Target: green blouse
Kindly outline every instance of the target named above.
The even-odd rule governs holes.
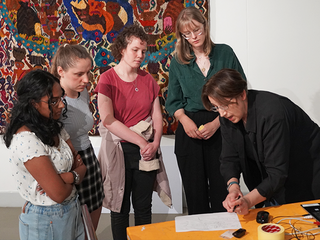
[[[209,56],[211,66],[206,77],[202,73],[197,64],[194,57],[189,64],[180,64],[174,57],[171,62],[169,72],[169,78],[168,93],[165,105],[167,111],[172,115],[179,109],[184,109],[190,112],[196,112],[201,110],[205,110],[201,98],[202,88],[206,81],[212,77],[215,73],[224,68],[230,68],[239,71],[244,79],[246,79],[243,69],[237,57],[231,47],[225,44],[215,44]]]

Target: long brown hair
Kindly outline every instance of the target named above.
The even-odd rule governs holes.
[[[176,24],[176,36],[177,40],[176,47],[175,56],[180,63],[184,64],[188,64],[193,57],[192,53],[192,49],[188,41],[189,40],[184,39],[181,33],[181,29],[187,26],[192,29],[195,25],[194,20],[202,24],[203,24],[205,37],[205,41],[203,47],[204,52],[208,57],[214,44],[211,40],[210,35],[210,30],[209,26],[208,21],[201,12],[197,8],[193,7],[187,7],[181,11],[177,19]]]

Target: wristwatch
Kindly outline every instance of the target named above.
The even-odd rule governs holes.
[[[80,178],[79,174],[75,171],[72,171],[73,177],[74,177],[74,181],[73,184],[77,184],[80,182]]]

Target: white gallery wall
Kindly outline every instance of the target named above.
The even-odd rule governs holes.
[[[315,122],[320,123],[320,83],[318,74],[319,70],[320,56],[320,0],[210,0],[210,22],[212,39],[217,43],[225,43],[231,46],[237,55],[246,73],[250,88],[272,91],[287,96],[307,112]],[[11,174],[11,169],[8,161],[9,155],[1,139],[0,144],[0,206],[20,206],[22,202],[16,191],[16,187]],[[163,146],[167,154],[166,166],[173,178],[172,184],[178,185],[178,190],[174,190],[174,198],[181,202],[181,191],[178,171],[173,153],[173,140],[169,138]],[[95,137],[94,148],[99,147],[99,137]],[[175,211],[180,212],[182,207],[177,203]]]
[[[304,1],[298,0],[216,0],[210,1],[211,7],[211,21],[212,37],[216,43],[225,43],[231,46],[236,53],[246,73],[250,89],[251,88],[271,91],[288,97],[307,112],[316,123],[320,124],[320,108],[319,104],[320,98],[320,78],[319,74],[320,56],[320,1],[316,0],[308,0]]]

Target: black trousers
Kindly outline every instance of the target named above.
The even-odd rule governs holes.
[[[132,198],[132,205],[134,210],[135,226],[139,225],[150,224],[152,215],[151,211],[152,203],[152,197],[153,189],[156,177],[157,171],[153,171],[147,172],[138,170],[139,166],[138,162],[141,158],[140,153],[140,148],[136,145],[129,143],[122,143],[122,147],[124,152],[125,164],[125,190],[124,194],[123,201],[120,213],[114,212],[111,211],[111,226],[114,240],[127,240],[126,228],[129,227],[129,217],[130,209],[131,205],[130,198]]]
[[[176,131],[175,146],[175,152],[185,192],[188,210],[188,214],[196,214],[226,211],[222,204],[222,203],[227,195],[226,185],[220,172],[220,163],[219,159],[222,145],[220,129],[208,140],[202,140],[190,138],[185,132],[180,122]],[[218,116],[215,112],[200,111],[195,113],[185,112],[195,123],[198,127],[201,125],[213,120]]]

